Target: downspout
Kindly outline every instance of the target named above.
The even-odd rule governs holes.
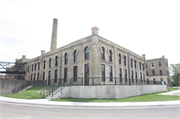
[[[61,58],[62,50],[60,48],[60,58],[59,71],[59,79],[61,79]]]
[[[130,67],[131,69],[130,64],[130,53],[128,51],[128,59],[129,71],[129,85],[131,85],[131,78],[130,80],[131,76],[131,71]]]
[[[28,68],[29,72],[28,80],[30,80],[30,73],[31,69],[30,71],[31,67],[30,69],[31,63],[31,59],[29,62],[29,70]]]

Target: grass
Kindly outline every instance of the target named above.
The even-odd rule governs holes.
[[[165,101],[180,100],[180,96],[162,95],[158,95],[161,93],[165,93],[163,92],[158,93],[150,94],[149,94],[137,96],[127,98],[119,99],[97,99],[87,98],[89,99],[85,98],[72,98],[56,99],[51,100],[53,101],[57,101],[74,102],[143,102],[160,101]],[[7,97],[23,99],[42,99],[43,97],[44,96],[40,95],[40,91],[46,88],[48,86],[34,86],[20,93],[5,95],[2,96]],[[179,90],[179,88],[168,88],[168,91],[165,91],[168,92],[176,90]]]
[[[73,102],[145,102],[160,101],[165,101],[180,100],[180,96],[172,95],[159,95],[160,93],[164,93],[166,92],[161,92],[159,93],[148,94],[137,96],[127,98],[119,99],[99,99],[87,98],[89,99],[85,98],[70,98],[56,99],[51,100],[53,101],[58,101]],[[179,90],[179,88],[168,88],[168,91],[165,91],[168,92],[176,90]]]
[[[44,96],[40,95],[40,91],[46,88],[47,87],[49,86],[34,86],[24,91],[19,93],[6,95],[3,95],[1,96],[13,98],[26,99],[42,99],[43,97]]]

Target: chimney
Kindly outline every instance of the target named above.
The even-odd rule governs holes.
[[[145,54],[142,54],[142,57],[145,58]]]
[[[45,54],[45,50],[41,50],[41,55]]]
[[[26,55],[22,55],[22,58],[25,59],[26,57]]]
[[[52,32],[51,45],[50,51],[53,50],[57,49],[57,30],[58,20],[57,19],[53,19],[53,25]]]
[[[162,54],[162,58],[165,58],[164,54],[163,56]]]
[[[92,35],[98,35],[98,32],[99,28],[95,26],[96,27],[92,27],[91,29],[92,31]]]

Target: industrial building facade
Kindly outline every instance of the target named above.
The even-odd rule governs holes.
[[[95,27],[91,28],[92,34],[62,47],[57,48],[57,26],[58,22],[56,18],[53,21],[53,27],[51,43],[51,47],[49,52],[41,51],[41,55],[27,61],[26,70],[26,80],[44,80],[59,79],[63,79],[66,83],[70,78],[83,77],[118,77],[140,79],[144,80],[147,79],[147,71],[149,72],[149,67],[145,67],[145,65],[150,65],[151,60],[146,60],[144,55],[140,56],[133,52],[114,43],[98,35],[99,28]],[[109,83],[114,82],[113,78],[109,78]],[[153,80],[149,77],[150,73],[148,73],[148,80]],[[167,82],[167,80],[164,76],[163,81]],[[99,79],[100,82],[103,79]],[[161,64],[164,65],[164,63]],[[164,68],[166,67],[161,67]],[[126,80],[129,81],[131,80]]]

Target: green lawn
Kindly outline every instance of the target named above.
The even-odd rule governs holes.
[[[34,86],[24,91],[19,93],[6,95],[3,95],[1,96],[14,98],[25,99],[42,99],[43,97],[44,96],[40,95],[40,91],[48,87],[49,86]]]
[[[58,101],[75,102],[142,102],[159,101],[165,101],[180,100],[180,96],[161,95],[158,95],[161,93],[156,93],[152,94],[148,94],[139,96],[130,97],[128,98],[118,99],[96,99],[88,98],[90,99],[82,98],[71,98],[57,99],[51,100],[54,101]],[[40,91],[46,88],[48,86],[34,86],[20,93],[6,95],[2,95],[6,97],[7,97],[23,99],[42,99],[43,97],[44,96],[40,95]],[[168,88],[168,91],[165,91],[167,92],[177,90],[179,90],[179,88]],[[164,93],[164,92],[160,92],[163,93]]]
[[[88,98],[90,99],[84,98],[72,98],[56,99],[51,100],[53,101],[59,101],[74,102],[144,102],[159,101],[165,101],[180,100],[180,96],[176,96],[164,95],[160,95],[158,94],[163,93],[165,92],[162,92],[158,93],[156,93],[143,95],[126,98],[120,99],[94,99]],[[180,88],[168,88],[168,91],[165,91],[167,92],[177,90]]]

